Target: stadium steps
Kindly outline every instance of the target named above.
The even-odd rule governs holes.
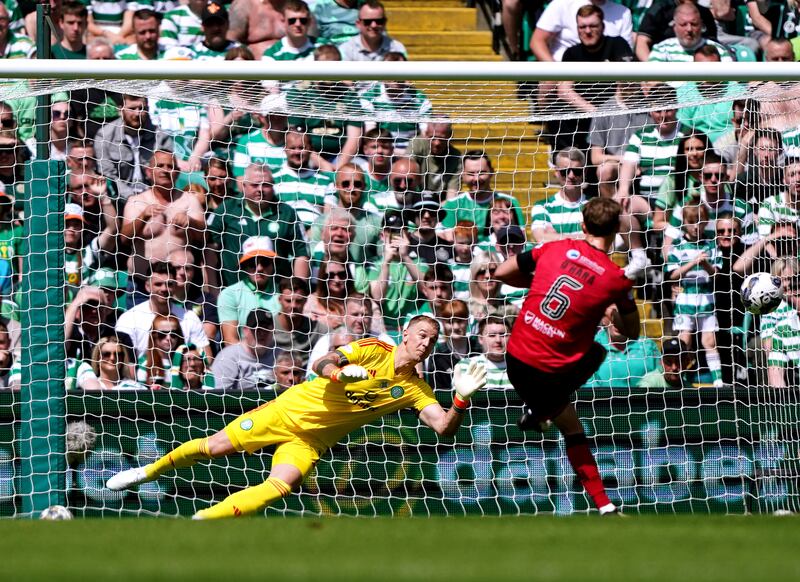
[[[480,19],[476,8],[467,8],[462,0],[385,0],[388,20],[387,32],[406,46],[410,60],[450,61],[499,61],[503,58],[492,51],[492,34]],[[477,124],[454,123],[454,145],[463,151],[474,149],[487,150],[498,173],[495,182],[497,190],[512,193],[525,208],[555,191],[547,186],[550,178],[548,169],[549,149],[539,139],[540,127],[523,122]],[[492,83],[490,87],[483,81],[472,81],[450,86],[434,82],[421,82],[415,83],[431,100],[435,111],[445,111],[453,118],[458,110],[468,116],[473,112],[484,116],[488,108],[496,109],[499,119],[523,118],[529,116],[528,103],[517,98],[517,86],[514,82]]]

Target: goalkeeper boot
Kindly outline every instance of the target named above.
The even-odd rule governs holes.
[[[137,467],[118,472],[106,481],[106,487],[111,490],[118,491],[134,487],[140,484],[154,480],[153,478],[148,478],[146,473],[144,467]]]
[[[552,422],[549,420],[542,421],[535,417],[531,409],[526,408],[522,416],[518,420],[516,424],[519,429],[524,432],[525,431],[533,430],[542,433],[548,430],[552,426]]]
[[[600,516],[611,516],[623,518],[629,517],[622,513],[620,509],[612,503],[610,503],[599,508],[599,512]]]

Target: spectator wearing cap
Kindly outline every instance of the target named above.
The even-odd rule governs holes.
[[[387,191],[371,192],[371,201],[380,212],[385,212],[389,209],[397,209],[404,210],[411,206],[414,195],[421,191],[422,177],[419,166],[416,161],[408,157],[400,157],[393,160],[390,173],[388,179],[389,187]]]
[[[406,55],[406,50],[403,44],[389,36],[385,30],[387,19],[383,4],[376,0],[366,0],[359,9],[356,25],[360,34],[351,38],[340,45],[343,60],[356,61],[381,61],[388,52],[398,52]]]
[[[274,330],[274,319],[267,309],[254,309],[247,316],[242,331],[242,340],[221,350],[211,367],[215,382],[215,390],[249,390],[269,388],[275,381],[273,369],[275,361]]]
[[[495,191],[492,184],[495,172],[488,155],[484,151],[472,150],[464,153],[463,164],[462,182],[467,190],[453,198],[445,201],[443,207],[447,214],[442,222],[443,228],[452,229],[459,221],[469,221],[477,225],[485,225],[487,221],[487,216],[495,198],[504,197],[510,200],[514,209],[517,224],[523,224],[522,211],[517,201],[507,194]],[[486,234],[479,231],[479,241],[485,240]]]
[[[228,50],[241,46],[240,42],[227,39],[229,24],[229,15],[223,4],[216,2],[209,2],[204,8],[202,14],[202,38],[190,47],[194,55],[195,60],[203,61],[216,60],[220,61],[225,59]]]
[[[86,59],[86,46],[83,41],[88,25],[88,18],[89,14],[86,5],[76,0],[65,0],[61,5],[57,15],[53,15],[58,22],[61,33],[61,41],[52,46],[52,59]]]
[[[173,148],[173,139],[154,125],[149,115],[147,98],[133,95],[123,95],[119,118],[104,124],[97,131],[94,142],[99,164],[100,173],[107,178],[113,180],[120,199],[126,201],[132,196],[147,190],[147,167],[155,151],[165,150],[170,152]]]
[[[247,134],[237,137],[233,149],[233,175],[237,178],[243,176],[247,167],[253,164],[267,165],[272,172],[277,172],[283,165],[286,159],[286,153],[284,148],[287,129],[287,116],[280,111],[280,101],[277,102],[277,108],[274,100],[269,100],[260,112],[250,113],[257,126]]]
[[[462,172],[462,152],[452,145],[452,125],[448,122],[429,122],[420,135],[411,140],[409,148],[411,157],[418,163],[423,180],[424,189],[438,193],[441,200],[454,198],[460,189]]]
[[[309,354],[321,335],[322,325],[304,314],[305,307],[310,293],[310,288],[306,280],[297,278],[285,278],[280,281],[276,298],[279,308],[273,314],[275,321],[274,339],[276,347],[291,353],[296,357],[299,365],[303,367],[308,363]]]
[[[378,256],[382,217],[376,206],[370,202],[366,193],[367,182],[363,171],[354,164],[346,164],[338,169],[335,176],[335,193],[327,195],[325,199],[325,214],[316,220],[310,231],[310,247],[313,255],[323,256],[325,247],[318,244],[324,240],[324,230],[330,223],[331,217],[340,210],[350,214],[351,233],[348,251],[350,259],[357,265],[374,262]]]
[[[175,285],[175,272],[170,264],[166,261],[151,263],[146,274],[144,288],[148,295],[146,300],[121,314],[115,326],[116,332],[127,334],[131,339],[137,358],[145,353],[153,321],[157,315],[167,316],[172,314],[179,319],[185,340],[204,350],[210,359],[212,355],[209,342],[200,320],[194,312],[183,308],[172,301],[172,291]]]
[[[639,386],[643,378],[649,373],[658,370],[661,356],[658,346],[652,339],[641,337],[635,340],[628,339],[613,323],[612,311],[617,308],[613,306],[607,309],[600,323],[601,327],[594,340],[606,349],[607,355],[597,372],[587,381],[587,386],[599,388],[631,388]]]
[[[419,286],[425,269],[411,255],[407,225],[402,212],[397,210],[388,210],[385,215],[381,234],[383,245],[383,259],[380,263],[370,266],[367,271],[367,279],[369,283],[369,294],[380,306],[387,332],[393,337],[399,337],[401,323],[407,315],[417,310],[423,295]]]
[[[148,8],[143,8],[133,12],[131,20],[132,32],[135,42],[116,51],[114,56],[119,60],[156,60],[165,52],[169,45],[162,43],[159,38],[163,17],[161,13]]]
[[[686,372],[693,366],[693,359],[686,343],[678,338],[671,338],[663,341],[661,360],[659,369],[653,370],[644,375],[637,385],[641,388],[683,388],[690,387],[691,383],[686,376]]]
[[[312,23],[309,7],[303,0],[287,0],[283,6],[282,19],[286,32],[285,36],[266,49],[261,56],[261,60],[270,61],[292,61],[313,60],[313,53],[317,38],[307,34]]]
[[[208,0],[188,0],[186,3],[166,12],[160,28],[160,43],[167,48],[175,46],[188,47],[203,41],[203,19],[206,10],[209,5]]]
[[[291,110],[308,112],[303,116],[290,116],[289,125],[310,134],[313,151],[329,165],[323,169],[335,169],[351,161],[358,153],[364,123],[358,120],[365,116],[355,89],[342,81],[313,81],[293,85],[286,94],[286,100]],[[334,61],[341,60],[338,49],[331,45],[323,45],[316,48],[314,54],[316,61]]]
[[[82,252],[84,245],[83,237],[84,221],[83,209],[78,204],[70,203],[65,205],[64,228],[65,255],[64,260],[66,292],[67,301],[71,300],[82,284],[83,266],[83,259]]]
[[[124,241],[129,241],[133,249],[132,272],[136,277],[145,270],[144,262],[157,261],[165,261],[173,250],[183,248],[191,244],[202,247],[205,237],[205,217],[202,207],[195,196],[177,188],[176,183],[178,175],[177,162],[174,154],[167,151],[159,150],[154,153],[145,171],[153,185],[150,189],[131,197],[125,205],[122,225],[120,233]]]
[[[274,173],[275,192],[280,200],[294,209],[297,216],[307,230],[322,213],[326,196],[335,192],[333,176],[312,166],[311,161],[311,140],[309,134],[291,128],[286,135],[285,140],[286,159],[279,171]]]
[[[408,235],[409,243],[409,251],[412,257],[420,260],[428,264],[445,264],[452,259],[452,245],[437,235],[436,229],[446,214],[438,200],[438,196],[431,192],[423,191],[412,198],[411,208],[407,213],[414,228]]]
[[[240,329],[245,325],[248,315],[255,309],[268,309],[274,304],[275,284],[274,280],[276,255],[271,238],[255,236],[246,239],[242,247],[242,254],[238,264],[246,276],[240,281],[221,290],[217,302],[217,310],[221,328],[222,339],[225,345],[233,345],[240,341]]]
[[[303,228],[292,208],[279,200],[275,194],[272,173],[267,166],[255,163],[249,166],[240,180],[241,197],[227,197],[210,216],[208,221],[210,245],[209,260],[212,267],[219,270],[223,286],[231,286],[239,280],[239,262],[242,252],[242,242],[249,237],[268,237],[272,240],[277,257],[275,268],[279,277],[293,276],[309,278],[309,256]]]

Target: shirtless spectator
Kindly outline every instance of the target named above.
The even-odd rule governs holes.
[[[230,25],[227,38],[246,44],[258,60],[265,51],[286,34],[282,12],[284,0],[234,0],[229,9]]]
[[[131,271],[135,275],[141,275],[150,261],[166,261],[171,251],[183,248],[189,243],[202,248],[206,224],[203,209],[195,196],[175,188],[175,182],[178,176],[177,161],[173,153],[163,150],[157,150],[151,159],[146,171],[152,185],[150,189],[131,197],[125,206],[121,233],[123,240],[131,241],[133,249]]]

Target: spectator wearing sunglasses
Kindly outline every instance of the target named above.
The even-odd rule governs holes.
[[[102,337],[92,351],[91,359],[80,363],[76,361],[67,371],[68,387],[74,386],[82,390],[140,390],[146,387],[133,379],[133,367],[129,352],[116,336]]]
[[[154,318],[149,337],[147,351],[138,358],[136,369],[136,380],[153,390],[170,387],[172,378],[172,359],[180,345],[184,344],[179,320],[174,316],[170,315],[164,316],[159,315]]]
[[[220,293],[217,302],[217,309],[224,344],[228,346],[237,344],[241,338],[240,331],[250,313],[255,309],[269,308],[274,303],[275,284],[274,280],[276,255],[272,241],[267,237],[254,236],[246,239],[242,246],[242,253],[239,264],[244,274],[240,281],[223,289]]]
[[[555,157],[555,173],[561,189],[542,203],[538,203],[532,208],[531,227],[533,238],[536,243],[546,242],[568,238],[583,238],[582,228],[583,220],[582,209],[587,200],[583,192],[585,183],[584,178],[585,156],[578,148],[568,148],[557,153]]]
[[[308,34],[311,21],[309,6],[302,0],[287,0],[283,8],[282,14],[286,35],[264,51],[261,60],[268,61],[278,61],[313,60],[313,55],[316,39]]]
[[[360,34],[339,45],[343,60],[356,61],[381,61],[388,52],[398,52],[406,55],[406,50],[403,44],[387,35],[385,29],[387,21],[385,10],[383,4],[376,0],[367,0],[360,8],[356,25]]]

